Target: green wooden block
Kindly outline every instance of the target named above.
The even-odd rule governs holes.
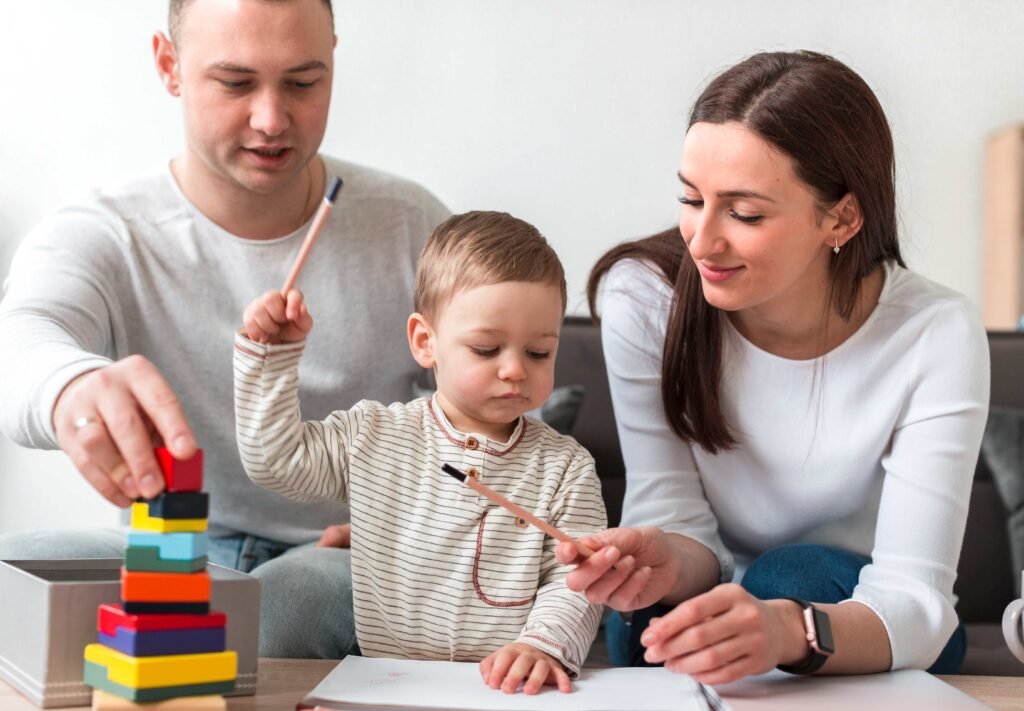
[[[126,570],[131,571],[184,573],[192,573],[201,571],[206,567],[208,560],[207,556],[203,556],[190,560],[161,559],[159,555],[159,548],[153,547],[146,547],[128,546],[125,552],[124,565]]]
[[[113,682],[107,677],[107,669],[103,666],[92,662],[84,661],[84,682],[88,685],[129,700],[137,702],[156,701],[180,697],[225,694],[234,690],[234,680],[201,684],[136,689]]]

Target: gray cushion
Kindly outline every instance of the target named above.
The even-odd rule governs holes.
[[[1017,585],[1016,595],[1020,595],[1020,571],[1024,570],[1024,409],[992,406],[982,441],[982,456],[995,484],[1002,503],[1007,512],[1007,525],[1012,557],[1012,567]]]

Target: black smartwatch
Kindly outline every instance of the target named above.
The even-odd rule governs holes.
[[[808,656],[800,662],[794,665],[778,665],[778,669],[791,674],[810,674],[820,669],[828,658],[835,650],[828,614],[820,610],[810,603],[799,598],[791,597],[781,598],[790,600],[801,606],[806,638],[809,648]]]

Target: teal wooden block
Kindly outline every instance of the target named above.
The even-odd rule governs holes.
[[[191,560],[163,559],[159,554],[159,548],[153,547],[129,546],[125,552],[125,569],[129,571],[146,572],[163,572],[182,573],[186,574],[200,571],[206,568],[209,559],[205,555]]]

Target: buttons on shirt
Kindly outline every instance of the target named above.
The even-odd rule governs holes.
[[[465,448],[470,450],[474,450],[478,449],[480,442],[474,437],[468,437],[465,441]]]
[[[525,519],[521,517],[517,517],[515,521],[517,527],[523,529],[527,528],[529,524]]]
[[[479,471],[475,468],[470,468],[466,470],[466,475],[475,480],[479,479],[480,475]]]

